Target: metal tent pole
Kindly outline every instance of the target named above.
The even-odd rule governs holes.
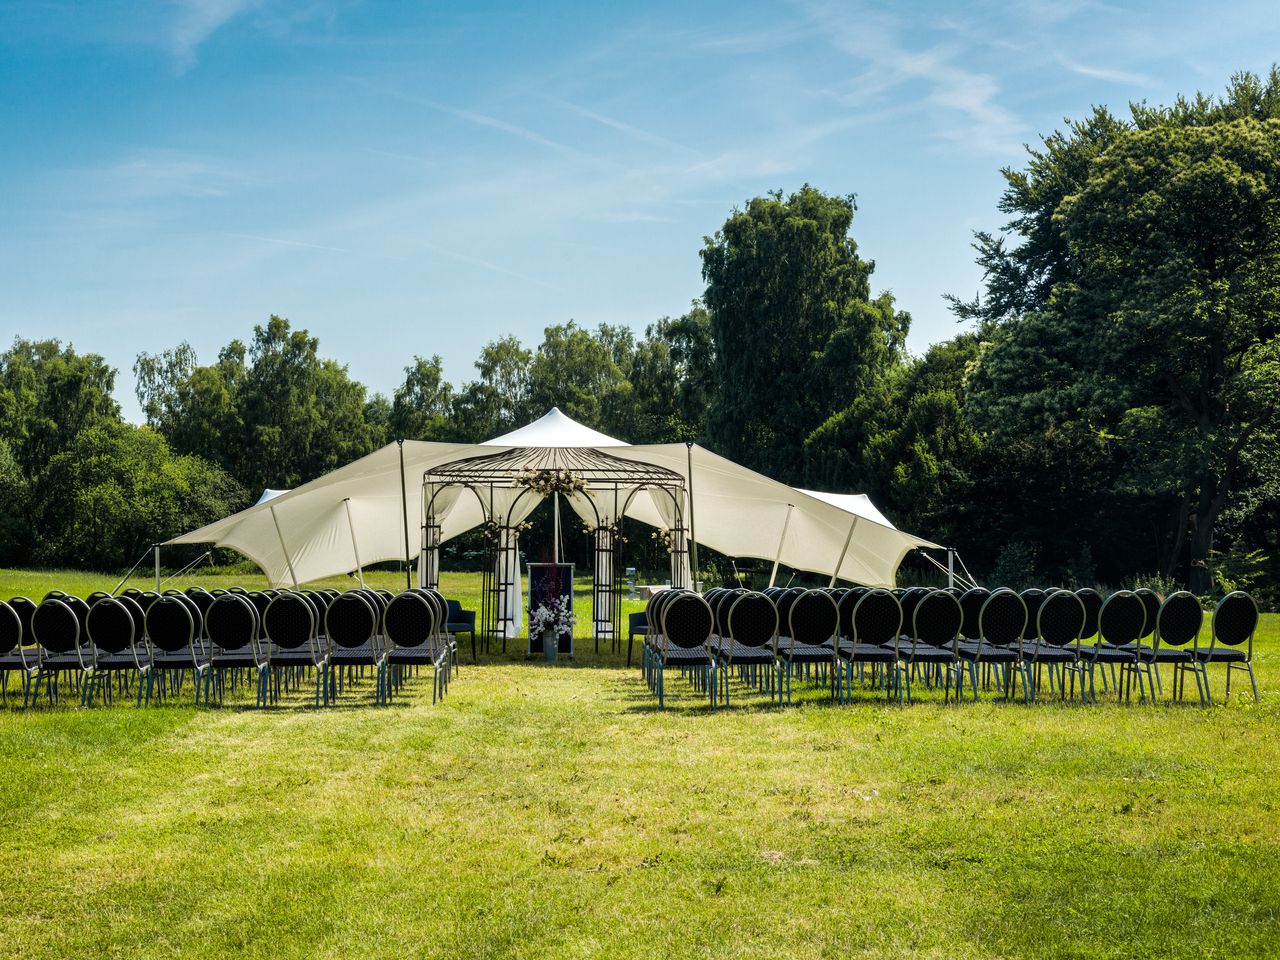
[[[839,571],[846,555],[859,519],[859,517],[855,516],[843,545],[842,550],[836,563],[833,569],[829,583],[829,587],[834,587],[836,583]]]
[[[350,508],[350,498],[344,498],[344,504],[353,548],[353,552],[356,564],[356,568],[361,588],[365,586],[360,556]]]
[[[553,492],[554,523],[553,540],[553,563],[560,564],[560,513],[558,492]]]
[[[955,588],[955,549],[952,547],[948,547],[948,589]]]
[[[698,593],[698,568],[699,564],[695,522],[692,458],[693,441],[686,441],[687,453],[687,471],[689,506],[689,536],[692,559],[692,568],[691,572],[692,588]]]
[[[782,528],[774,561],[769,582],[770,587],[774,586],[780,563],[781,552],[783,548],[791,514],[794,508],[794,504],[787,504],[787,511]]]
[[[398,439],[397,443],[399,448],[400,472],[402,491],[402,508],[404,535],[404,546],[406,589],[412,589],[410,562],[409,529],[407,507],[407,487],[405,475],[404,446],[404,439]]]
[[[161,584],[160,551],[160,543],[154,544],[154,564],[155,586],[156,591],[159,591]]]
[[[284,555],[291,580],[294,589],[297,590],[299,585],[291,558],[284,540],[275,507],[274,505],[270,505],[269,508],[281,548]]]

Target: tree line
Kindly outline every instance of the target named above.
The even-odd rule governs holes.
[[[1280,71],[1266,75],[1238,74],[1222,95],[1181,98],[1166,108],[1133,103],[1122,117],[1102,107],[1042,139],[1023,167],[1004,169],[1003,229],[974,236],[984,281],[976,296],[948,298],[964,331],[914,357],[905,349],[911,316],[871,283],[875,268],[852,237],[856,200],[810,187],[753,198],[731,214],[700,251],[706,293],[681,316],[660,318],[640,335],[622,326],[550,325],[536,346],[505,336],[482,348],[471,381],[451,384],[437,356],[413,356],[392,396],[371,393],[308,334],[277,315],[203,364],[188,344],[138,357],[134,368],[145,425],[126,424],[113,397],[115,372],[100,358],[51,341],[17,341],[0,359],[0,562],[125,565],[147,544],[249,504],[266,487],[293,487],[398,438],[479,442],[524,424],[554,405],[588,425],[635,443],[692,440],[787,483],[867,493],[903,528],[957,547],[980,578],[1000,582],[1122,583],[1140,576],[1187,584],[1201,594],[1236,586],[1275,591],[1280,523]]]

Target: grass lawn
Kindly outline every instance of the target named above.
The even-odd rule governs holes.
[[[374,708],[371,682],[324,712],[294,702],[272,710],[191,708],[187,697],[160,707],[0,709],[0,884],[5,904],[0,955],[19,957],[833,957],[1269,957],[1280,953],[1280,615],[1267,615],[1254,649],[1262,702],[1247,697],[1207,710],[1185,705],[944,704],[928,697],[905,710],[866,693],[851,707],[831,707],[820,692],[797,687],[799,705],[779,711],[737,686],[733,708],[712,714],[680,679],[669,680],[671,709],[659,713],[636,671],[580,642],[577,660],[552,666],[523,661],[521,642],[473,667],[468,656],[444,703],[431,707],[429,681],[419,677],[391,708]],[[111,578],[0,570],[0,597],[61,587],[88,593]],[[450,596],[474,596],[479,581],[461,575],[442,584]]]

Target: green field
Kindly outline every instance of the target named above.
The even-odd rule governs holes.
[[[850,707],[830,707],[821,692],[797,686],[798,705],[781,711],[737,686],[733,709],[713,713],[678,679],[669,681],[672,708],[659,713],[636,671],[580,642],[577,660],[547,667],[510,652],[463,664],[446,701],[433,707],[422,677],[390,708],[375,708],[369,682],[335,709],[311,710],[302,696],[276,709],[192,708],[187,697],[150,707],[0,709],[2,956],[24,957],[897,957],[1270,957],[1280,952],[1280,615],[1267,615],[1254,649],[1262,700],[1223,698],[1221,670],[1213,674],[1218,706],[967,702],[958,708],[928,695],[908,709],[886,704],[868,690]],[[52,586],[84,592],[115,581],[86,575],[0,571],[0,595],[41,595]],[[441,584],[450,596],[475,596],[477,578],[458,576]]]

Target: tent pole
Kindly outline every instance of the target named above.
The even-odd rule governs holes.
[[[838,574],[851,542],[859,518],[855,516],[850,528],[838,559],[833,569],[828,587],[834,587],[836,583]]]
[[[955,549],[952,547],[948,547],[948,585],[949,589],[955,587]]]
[[[356,564],[356,568],[361,588],[365,587],[361,562],[350,507],[350,498],[344,498],[344,503],[353,549]]]
[[[270,505],[269,508],[281,548],[284,555],[294,590],[297,590],[299,585],[297,579],[290,555],[286,546],[278,520],[275,505]]]
[[[154,564],[155,586],[156,592],[159,592],[161,584],[160,553],[160,543],[154,544]]]
[[[696,535],[694,511],[694,494],[692,460],[693,441],[686,441],[687,453],[687,471],[689,506],[689,537],[692,554],[692,567],[691,576],[693,589],[698,593],[698,551]]]
[[[787,511],[779,540],[777,551],[775,557],[769,582],[770,587],[775,585],[777,575],[780,563],[780,559],[783,548],[791,514],[794,508],[794,504],[787,504]]]
[[[553,542],[553,561],[556,565],[560,563],[560,513],[558,492],[553,492],[554,521]]]
[[[404,538],[404,546],[406,589],[412,589],[410,563],[409,530],[407,508],[407,487],[405,475],[404,448],[403,450],[404,438],[397,440],[399,449],[400,473],[402,492],[402,507]]]

